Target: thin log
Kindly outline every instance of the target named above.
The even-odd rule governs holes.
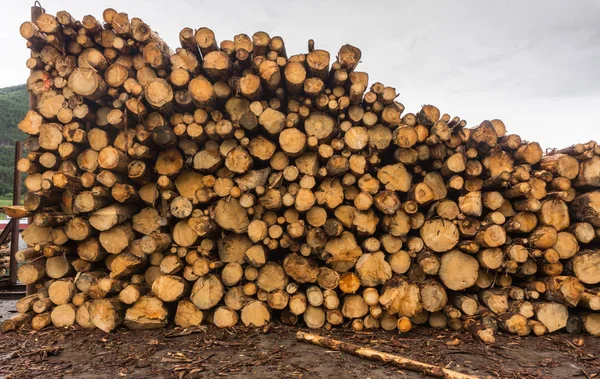
[[[437,366],[391,354],[378,351],[370,348],[366,348],[353,344],[309,333],[298,331],[295,339],[333,350],[339,351],[358,356],[362,358],[379,362],[389,363],[401,368],[433,377],[453,379],[476,379],[476,376],[464,374],[451,370]]]

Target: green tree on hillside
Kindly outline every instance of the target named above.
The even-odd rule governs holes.
[[[14,147],[16,141],[25,139],[26,135],[17,128],[17,124],[25,115],[29,106],[29,96],[23,84],[18,86],[0,88],[0,197],[6,197],[12,195],[12,189],[14,165]]]

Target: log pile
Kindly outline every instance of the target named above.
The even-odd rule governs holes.
[[[4,245],[0,246],[0,278],[3,277],[8,276],[10,267],[10,249],[7,245]]]
[[[600,148],[594,141],[544,153],[539,144],[508,133],[502,120],[487,120],[468,129],[464,120],[428,104],[412,113],[405,111],[395,88],[370,82],[367,72],[356,71],[362,51],[346,44],[334,55],[308,42],[308,52],[289,56],[283,39],[261,31],[218,42],[212,30],[184,28],[179,34],[180,46],[173,51],[146,22],[107,8],[100,19],[87,15],[80,22],[64,11],[22,24],[20,31],[32,53],[27,88],[39,101],[18,126],[29,136],[25,142],[28,153],[17,165],[27,175],[23,215],[33,220],[22,235],[29,248],[18,253],[20,282],[37,285],[38,292],[18,301],[19,317],[5,330],[29,323],[36,330],[49,325],[95,327],[109,332],[122,325],[133,329],[160,328],[172,322],[184,328],[208,322],[224,328],[236,325],[260,326],[273,321],[316,328],[344,326],[357,330],[376,328],[406,332],[416,325],[465,330],[490,343],[498,330],[523,335],[558,331],[600,333],[600,249]]]

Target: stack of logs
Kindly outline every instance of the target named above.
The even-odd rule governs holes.
[[[407,331],[416,325],[467,330],[485,342],[493,341],[495,331],[540,335],[565,328],[570,332],[600,334],[600,289],[593,288],[600,280],[600,148],[594,141],[544,153],[539,144],[508,133],[502,120],[484,121],[472,128],[430,104],[411,114],[397,100],[397,90],[377,82],[370,85],[368,73],[356,71],[362,51],[346,44],[333,56],[308,42],[308,52],[289,56],[282,38],[259,32],[218,42],[210,28],[182,29],[179,36],[181,46],[173,52],[146,22],[108,8],[100,20],[88,14],[80,22],[64,11],[22,24],[20,31],[30,49],[28,89],[37,99],[37,108],[30,110],[18,127],[30,136],[24,141],[28,152],[17,168],[27,174],[24,208],[6,208],[15,216],[33,218],[22,236],[29,247],[18,253],[20,282],[37,286],[37,293],[18,301],[19,315],[2,329],[9,330],[27,323],[37,330],[48,325],[94,327],[110,332],[122,324],[132,329],[164,327],[170,322],[185,328],[207,322],[219,327],[260,326],[273,321],[316,328],[337,326]]]
[[[10,249],[7,245],[4,245],[0,246],[0,277],[8,276],[9,272],[10,262]]]

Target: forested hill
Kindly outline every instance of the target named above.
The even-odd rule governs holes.
[[[14,149],[15,141],[24,139],[26,135],[20,131],[17,127],[18,122],[23,118],[27,111],[29,106],[29,98],[24,84],[17,86],[0,88],[0,197],[6,197],[12,195],[12,185],[14,165]]]

